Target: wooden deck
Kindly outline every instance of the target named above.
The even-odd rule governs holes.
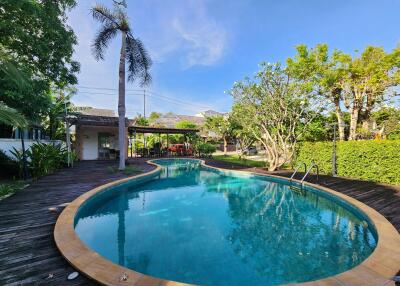
[[[73,169],[66,169],[32,183],[29,187],[6,199],[0,201],[0,285],[94,285],[96,284],[81,275],[73,281],[67,281],[66,276],[74,270],[63,258],[58,251],[53,240],[53,231],[56,220],[63,208],[62,204],[68,203],[83,193],[95,187],[125,176],[121,174],[108,174],[107,169],[113,162],[86,161],[78,163]],[[322,176],[320,184],[346,194],[359,200],[379,211],[400,231],[400,191],[398,187],[388,186],[367,182],[326,176]],[[236,169],[246,169],[246,167],[213,160],[207,160],[208,164],[223,168]],[[145,164],[144,159],[135,159],[135,163],[145,171],[152,170],[152,166]],[[284,176],[290,176],[290,172],[273,173]],[[259,169],[252,169],[251,171],[266,172]],[[56,207],[55,211],[49,210]]]
[[[95,187],[126,176],[120,173],[110,174],[107,170],[108,166],[117,165],[114,161],[87,161],[77,163],[73,169],[65,169],[55,174],[43,178],[33,183],[27,188],[0,202],[0,285],[97,285],[81,275],[73,281],[67,281],[67,276],[74,270],[61,255],[55,245],[53,238],[53,231],[56,220],[63,207],[58,205],[70,202],[83,193]],[[140,161],[138,165],[146,172],[154,167]],[[56,212],[48,209],[56,207]]]

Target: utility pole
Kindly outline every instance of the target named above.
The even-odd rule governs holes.
[[[67,109],[67,105],[66,101],[64,101],[65,109],[65,121],[66,135],[67,153],[67,163],[68,167],[72,166],[73,163],[71,161],[71,147],[70,136],[69,123]]]

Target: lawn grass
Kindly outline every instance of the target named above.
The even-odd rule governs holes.
[[[0,199],[1,199],[14,193],[22,189],[26,186],[26,183],[22,181],[11,181],[9,182],[0,182]]]
[[[262,168],[265,167],[265,162],[263,161],[258,161],[244,158],[240,159],[238,155],[215,155],[214,154],[213,159],[226,162],[244,165],[250,167],[258,167]]]

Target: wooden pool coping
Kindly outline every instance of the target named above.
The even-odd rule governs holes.
[[[68,205],[60,215],[55,225],[54,236],[55,242],[63,257],[77,270],[102,285],[124,285],[145,286],[166,285],[170,286],[191,285],[183,283],[157,278],[134,271],[109,261],[87,247],[79,238],[74,229],[74,218],[81,205],[96,194],[108,188],[122,184],[133,179],[150,176],[160,172],[161,167],[150,160],[146,162],[157,167],[152,171],[112,182],[93,189],[83,194]],[[352,285],[359,286],[396,285],[390,278],[396,275],[400,267],[400,235],[394,227],[383,215],[366,205],[353,198],[320,185],[305,183],[307,185],[332,194],[353,205],[366,214],[375,226],[378,236],[378,243],[372,254],[359,265],[345,272],[324,279],[302,283],[288,284],[286,285],[309,286],[335,286]],[[201,160],[202,165],[225,172],[254,174],[260,176],[267,176],[287,180],[279,176],[257,173],[246,170],[230,170],[207,165]]]

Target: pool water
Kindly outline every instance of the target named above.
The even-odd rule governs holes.
[[[133,270],[156,277],[188,283],[206,285],[272,285],[316,280],[345,271],[359,264],[371,254],[377,243],[377,238],[373,227],[361,212],[337,198],[324,192],[309,188],[304,192],[292,190],[285,181],[269,177],[220,171],[201,166],[197,160],[154,160],[163,167],[162,172],[149,181],[142,180],[112,188],[94,196],[81,207],[75,219],[75,230],[84,243],[107,259]]]

